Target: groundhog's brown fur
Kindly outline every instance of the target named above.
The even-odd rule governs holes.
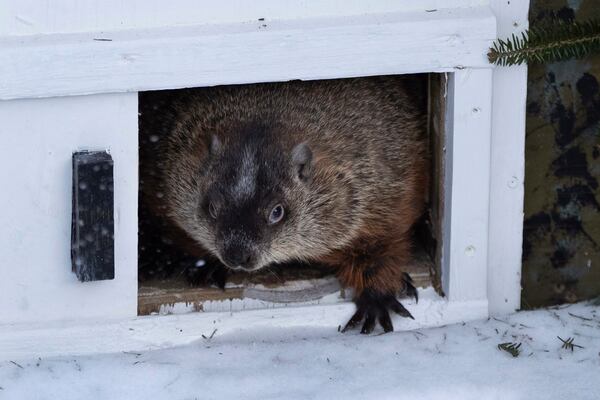
[[[146,104],[159,104],[158,109],[142,109],[142,138],[141,173],[145,183],[143,197],[150,199],[154,209],[186,233],[200,248],[205,249],[233,268],[243,264],[245,269],[252,270],[269,264],[297,260],[322,263],[335,268],[342,284],[355,290],[358,311],[347,327],[351,327],[366,317],[363,332],[370,332],[377,318],[386,331],[392,330],[387,309],[411,316],[394,298],[400,292],[416,293],[403,269],[410,256],[411,228],[424,211],[429,165],[426,142],[426,113],[423,78],[419,76],[404,77],[381,77],[326,81],[278,83],[209,88],[185,91],[147,94]],[[264,220],[275,203],[285,210],[284,221],[273,224]],[[161,117],[145,123],[144,113],[162,113]]]

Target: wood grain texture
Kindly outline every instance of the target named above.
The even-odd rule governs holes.
[[[103,32],[118,30],[141,29],[209,24],[252,22],[262,19],[266,21],[306,18],[315,18],[397,12],[419,11],[480,6],[486,4],[488,0],[288,0],[284,1],[276,0],[222,0],[218,2],[199,2],[195,0],[126,0],[3,0],[0,10],[0,35],[25,35],[84,32],[88,31]]]
[[[7,99],[192,87],[297,79],[319,79],[452,70],[465,67],[488,67],[485,53],[495,35],[495,18],[488,7],[478,7],[336,17],[228,24],[80,33],[8,37],[0,38],[0,99]]]
[[[249,275],[245,281],[234,281],[235,287],[228,287],[225,291],[212,287],[190,287],[184,278],[159,281],[151,281],[145,282],[140,285],[138,296],[138,315],[148,315],[154,313],[168,313],[177,308],[187,311],[213,311],[217,309],[243,310],[244,309],[285,307],[291,305],[298,305],[310,303],[319,304],[322,297],[340,291],[340,286],[336,278],[332,276],[313,279],[305,277],[289,278],[275,281],[269,280],[268,276],[260,278]],[[431,273],[434,267],[433,262],[423,249],[419,249],[405,269],[410,275],[416,287],[425,288],[432,286]],[[349,302],[352,296],[347,291],[341,290],[341,296]]]
[[[439,293],[443,293],[441,280],[442,272],[442,256],[444,239],[443,235],[444,207],[445,188],[444,184],[446,151],[445,145],[446,141],[446,129],[447,89],[448,79],[447,74],[430,74],[429,81],[429,135],[432,167],[431,165],[432,176],[430,184],[429,230],[432,242],[430,255],[433,259],[432,267],[432,285]]]
[[[521,266],[523,223],[525,120],[525,105],[527,94],[527,65],[511,67],[496,67],[493,72],[493,105],[491,147],[489,242],[488,259],[488,299],[491,314],[504,314],[512,312],[520,308],[521,291]],[[500,37],[507,37],[513,34],[518,34],[528,26],[527,14],[529,9],[529,0],[507,2],[503,0],[492,0],[491,5],[498,18],[498,33]]]
[[[492,69],[467,69],[451,74],[448,85],[448,103],[446,113],[446,143],[444,213],[444,240],[442,258],[442,283],[444,292],[451,301],[478,300],[487,300],[487,262],[490,177],[490,121],[492,113]]]
[[[446,100],[450,111],[447,127],[454,138],[447,143],[446,185],[444,228],[443,276],[451,306],[475,303],[480,307],[489,297],[491,313],[511,311],[518,307],[522,216],[522,162],[524,69],[495,69],[492,80],[485,54],[496,33],[496,20],[502,35],[526,24],[526,1],[464,0],[415,2],[410,0],[366,2],[354,2],[340,15],[340,1],[326,0],[318,11],[297,0],[288,12],[271,0],[260,1],[255,11],[244,5],[227,15],[219,5],[204,15],[199,9],[186,15],[180,11],[191,4],[186,0],[176,0],[169,12],[157,0],[125,4],[116,0],[83,0],[79,9],[71,0],[58,0],[57,8],[39,7],[41,2],[10,0],[0,12],[0,99],[48,97],[292,79],[313,79],[429,71],[452,72]],[[32,268],[2,270],[10,283],[0,294],[6,306],[1,320],[24,322],[91,316],[100,318],[132,316],[135,311],[134,254],[136,238],[133,221],[137,193],[128,190],[137,180],[135,145],[131,133],[135,131],[135,94],[2,102],[5,171],[11,171],[21,151],[36,142],[36,157],[21,165],[19,180],[8,174],[2,177],[2,184],[13,189],[12,195],[0,199],[3,208],[16,211],[4,217],[0,238],[15,245],[0,255],[0,265],[22,264]],[[124,266],[124,275],[89,288],[82,306],[71,310],[72,298],[82,298],[73,283],[54,271],[68,265],[68,247],[68,213],[63,206],[68,192],[66,149],[91,143],[98,148],[112,148],[112,153],[127,164],[114,175],[120,189],[116,193],[117,262]],[[46,313],[39,305],[59,291],[65,292]],[[113,307],[103,299],[116,297],[121,307]],[[108,137],[103,132],[107,124],[114,127],[115,134]],[[28,277],[38,274],[44,278],[44,285]],[[261,22],[258,12],[274,11]],[[28,250],[34,246],[39,249],[34,257]],[[128,5],[136,9],[122,16]],[[13,282],[26,282],[24,290]],[[52,261],[39,264],[39,257]],[[40,296],[22,295],[37,292]],[[482,113],[471,113],[478,107]]]
[[[0,241],[3,245],[0,255],[0,268],[3,278],[0,284],[0,324],[44,322],[60,320],[103,319],[135,317],[137,298],[137,150],[137,94],[104,94],[103,95],[0,102],[0,183],[3,193],[0,199],[0,235]],[[114,241],[115,279],[81,283],[71,271],[72,170],[71,163],[73,151],[83,149],[109,151],[114,161]]]

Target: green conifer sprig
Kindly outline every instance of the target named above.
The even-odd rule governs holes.
[[[575,347],[583,349],[585,347],[572,343],[574,342],[574,338],[569,338],[565,340],[558,336],[556,337],[564,344],[560,347],[564,349],[570,350],[573,352]]]
[[[560,20],[555,20],[550,23],[546,22],[534,27],[518,36],[513,34],[511,38],[504,40],[498,39],[488,53],[489,62],[502,66],[519,65],[525,63],[544,63],[567,60],[573,58],[577,59],[593,53],[600,53],[600,20],[591,20],[583,22],[573,22],[567,23]]]
[[[498,349],[505,351],[512,355],[513,357],[517,357],[520,355],[521,351],[520,352],[521,343],[517,343],[508,342],[504,343],[498,344]]]

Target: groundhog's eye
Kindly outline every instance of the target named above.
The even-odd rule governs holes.
[[[208,207],[209,213],[213,219],[216,219],[218,214],[217,209],[214,203],[210,202]]]
[[[269,217],[269,224],[275,224],[279,222],[283,219],[284,213],[284,209],[282,205],[281,204],[277,204],[271,211]]]

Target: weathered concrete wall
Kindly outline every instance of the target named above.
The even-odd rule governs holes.
[[[530,66],[529,71],[527,110],[524,250],[523,255],[523,308],[575,301],[600,295],[600,59],[599,55],[581,60]],[[600,18],[600,0],[531,0],[530,20],[531,25],[553,13],[563,20]]]

